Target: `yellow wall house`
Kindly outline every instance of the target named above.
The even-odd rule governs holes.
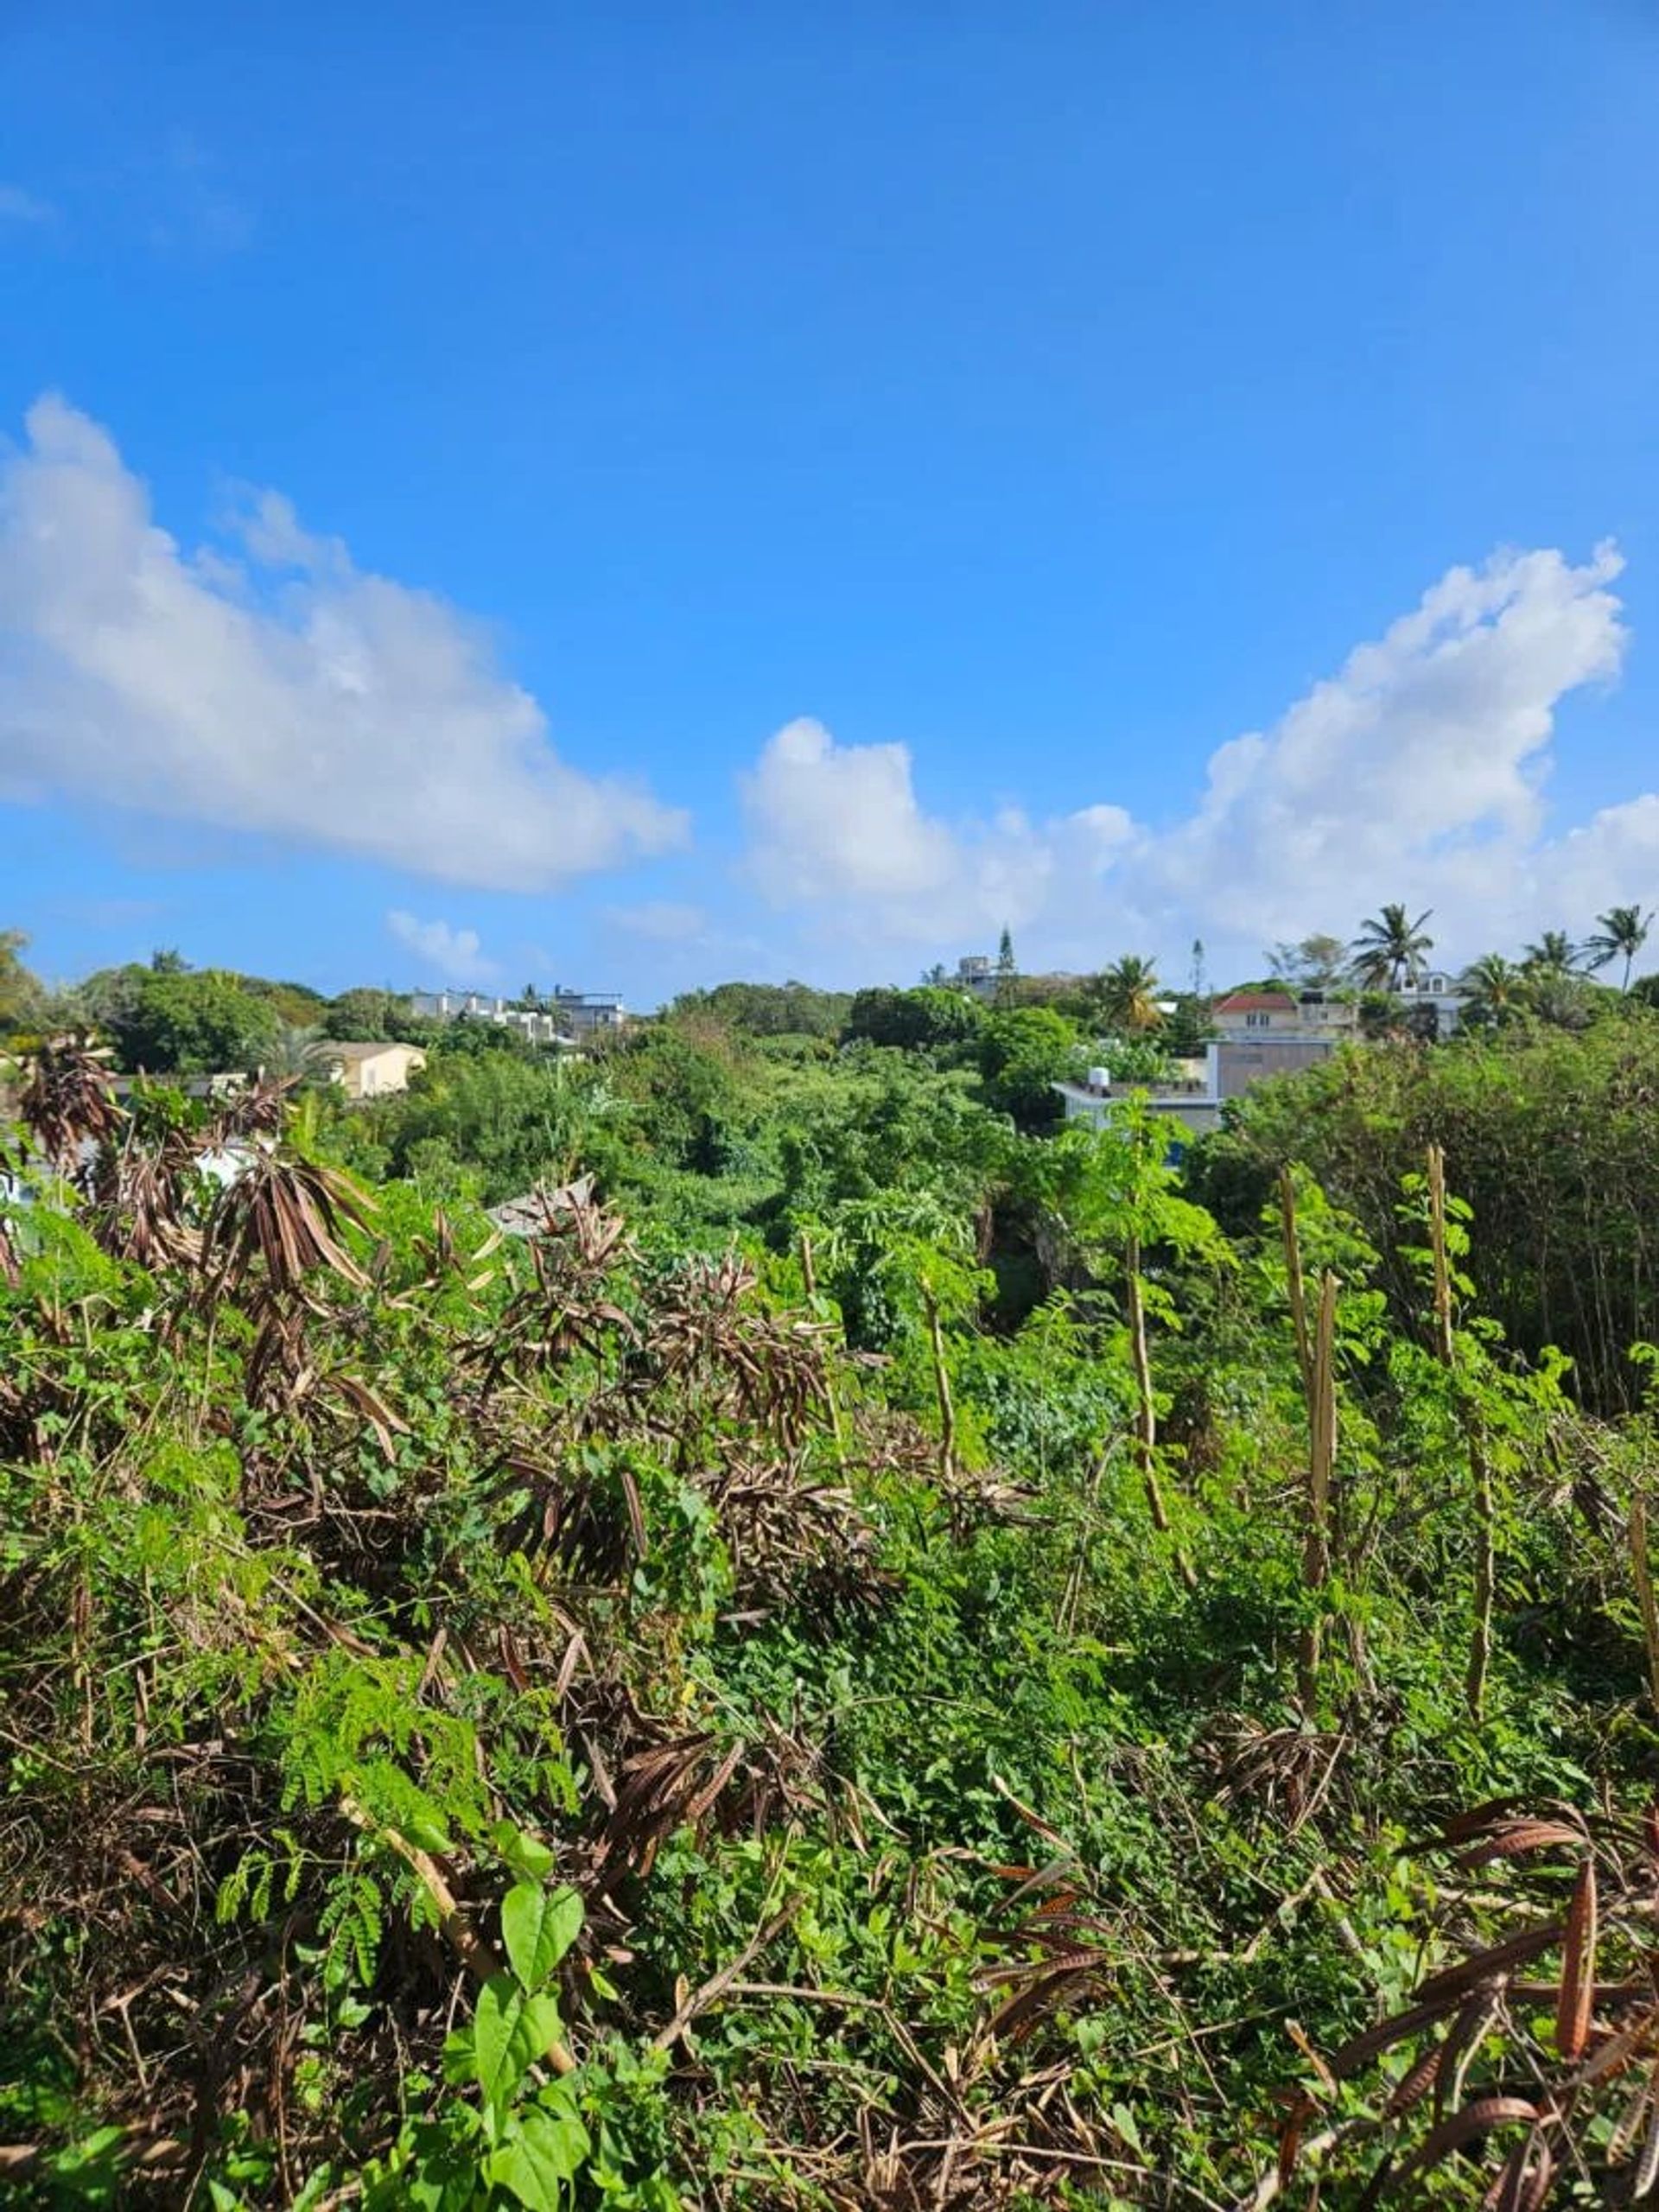
[[[341,1085],[349,1099],[359,1100],[385,1096],[406,1090],[411,1072],[426,1065],[426,1055],[421,1049],[399,1043],[378,1042],[347,1042],[334,1046],[328,1053],[332,1078]]]

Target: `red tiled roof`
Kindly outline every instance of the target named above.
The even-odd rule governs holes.
[[[1242,991],[1230,994],[1214,1001],[1212,1013],[1229,1013],[1255,1011],[1294,1011],[1296,1002],[1288,994],[1255,991]]]

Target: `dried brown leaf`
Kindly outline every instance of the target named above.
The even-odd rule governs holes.
[[[1523,1963],[1561,1942],[1565,1931],[1565,1922],[1554,1919],[1528,1929],[1430,1977],[1420,1987],[1418,1997],[1423,2000],[1460,1995],[1476,1984]]]
[[[1497,2128],[1523,2122],[1535,2123],[1540,2116],[1537,2107],[1529,2100],[1508,2095],[1496,2094],[1475,2100],[1433,2127],[1400,2171],[1400,2179],[1425,2172],[1470,2143]]]
[[[1560,1987],[1554,2026],[1556,2046],[1564,2058],[1575,2061],[1584,2053],[1589,2033],[1598,1929],[1597,1882],[1593,1859],[1586,1855],[1579,1874],[1568,1916],[1563,1953]]]
[[[1544,1820],[1523,1820],[1509,1823],[1487,1839],[1459,1854],[1455,1863],[1465,1871],[1497,1859],[1508,1859],[1536,1850],[1554,1847],[1581,1848],[1584,1843],[1583,1831],[1564,1821]]]

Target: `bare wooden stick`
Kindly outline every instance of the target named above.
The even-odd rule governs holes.
[[[1300,1648],[1298,1684],[1304,1709],[1311,1713],[1316,1703],[1322,1650],[1322,1621],[1318,1608],[1331,1573],[1330,1520],[1338,1433],[1334,1360],[1334,1332],[1338,1278],[1327,1269],[1321,1280],[1318,1316],[1309,1350],[1306,1401],[1308,1425],[1307,1518],[1303,1554],[1303,1583],[1317,1606],[1303,1631]]]
[[[1443,1148],[1437,1143],[1429,1145],[1427,1154],[1430,1243],[1433,1265],[1433,1303],[1437,1356],[1449,1370],[1456,1365],[1452,1300],[1446,1232],[1446,1205]]]
[[[1126,1313],[1136,1389],[1135,1447],[1136,1458],[1154,1527],[1162,1534],[1171,1526],[1158,1478],[1156,1460],[1157,1429],[1140,1272],[1141,1251],[1139,1237],[1132,1233],[1126,1246]]]
[[[1306,1397],[1312,1386],[1312,1355],[1296,1211],[1295,1188],[1290,1168],[1281,1168],[1279,1178],[1281,1236],[1286,1262],[1287,1292],[1294,1330],[1299,1366]]]
[[[1472,1719],[1481,1719],[1491,1651],[1496,1585],[1496,1503],[1491,1473],[1475,1416],[1470,1415],[1469,1449],[1474,1497],[1477,1546],[1474,1569],[1474,1600],[1469,1662],[1465,1682],[1465,1703]]]
[[[1476,1547],[1470,1652],[1465,1678],[1465,1704],[1472,1719],[1481,1719],[1491,1660],[1496,1585],[1496,1503],[1494,1486],[1478,1411],[1467,1389],[1459,1382],[1455,1392],[1459,1420],[1464,1431],[1473,1495]],[[1436,1357],[1454,1377],[1459,1367],[1446,1229],[1446,1192],[1443,1148],[1435,1142],[1427,1148],[1427,1170]]]
[[[752,1961],[766,1949],[782,1929],[793,1919],[805,1901],[805,1892],[800,1892],[766,1922],[729,1964],[718,1971],[684,1999],[671,2019],[652,2039],[653,2048],[664,2050],[671,2048],[695,2018],[732,1987]]]
[[[481,1984],[506,1969],[504,1961],[477,1928],[469,1910],[460,1902],[434,1859],[395,1828],[376,1820],[360,1802],[346,1794],[340,1797],[340,1810],[353,1825],[384,1843],[409,1866],[429,1895],[436,1913],[441,1933],[461,1965]],[[575,2070],[576,2062],[563,2042],[556,2038],[542,2055],[556,2073],[568,2074]]]
[[[923,1281],[922,1291],[931,1339],[933,1373],[940,1419],[939,1470],[941,1480],[949,1484],[954,1478],[956,1436],[956,1420],[937,1298],[930,1283]]]
[[[1649,1662],[1650,1694],[1656,1708],[1659,1710],[1659,1614],[1650,1567],[1645,1499],[1638,1491],[1632,1497],[1629,1519],[1629,1541]]]
[[[1307,1423],[1308,1460],[1302,1573],[1305,1588],[1315,1605],[1300,1642],[1298,1674],[1300,1701],[1310,1715],[1316,1706],[1323,1649],[1322,1594],[1329,1580],[1332,1543],[1332,1510],[1337,1442],[1337,1404],[1334,1365],[1334,1335],[1338,1278],[1328,1269],[1321,1278],[1317,1319],[1311,1328],[1293,1176],[1287,1166],[1279,1176],[1280,1213],[1287,1290]],[[1352,1627],[1357,1669],[1363,1672],[1363,1653],[1357,1624]]]
[[[830,1359],[826,1354],[823,1370],[823,1391],[832,1433],[837,1465],[845,1471],[846,1449],[842,1419]],[[810,1235],[804,1229],[800,1234],[799,1245],[804,1290],[810,1302],[816,1303],[817,1293],[814,1252]]]

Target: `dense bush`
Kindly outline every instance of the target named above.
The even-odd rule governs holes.
[[[912,1051],[933,1051],[963,1046],[976,1037],[984,1014],[979,1004],[965,993],[934,985],[906,989],[885,988],[861,989],[852,1001],[842,1033],[845,1039]]]
[[[1646,1419],[1596,1423],[1573,1407],[1558,1362],[1518,1358],[1489,1316],[1525,1265],[1494,1173],[1473,1231],[1422,1136],[1491,1134],[1512,1173],[1531,1171],[1578,1100],[1607,1116],[1653,1048],[1645,1026],[1606,1038],[1346,1063],[1251,1109],[1205,1169],[1232,1236],[1179,1187],[1153,1122],[1028,1139],[979,1093],[1068,1035],[1014,1009],[984,1023],[1001,1057],[987,1076],[868,1043],[832,1058],[761,1052],[706,1016],[664,1025],[601,1067],[442,1051],[409,1096],[346,1116],[257,1093],[226,1116],[155,1096],[115,1110],[98,1061],[63,1046],[33,1062],[23,1097],[34,1160],[0,1243],[0,1734],[10,1761],[0,1836],[0,2158],[18,2202],[711,2209],[1265,2202],[1304,2134],[1329,2204],[1357,2203],[1379,2159],[1415,2158],[1433,2202],[1470,2202],[1511,2148],[1501,2130],[1475,2181],[1488,2097],[1499,2097],[1527,2177],[1616,2164],[1600,2090],[1567,2089],[1586,1940],[1548,1917],[1551,1895],[1602,1856],[1624,2006],[1640,2003],[1637,1846],[1566,1814],[1516,1833],[1490,1804],[1637,1807],[1655,1753],[1640,1593],[1625,1541],[1652,1456]],[[567,1198],[529,1242],[493,1236],[475,1194],[582,1167],[632,1211]],[[996,1222],[1018,1213],[1063,1288],[988,1327]],[[1436,1827],[1484,1802],[1480,1882],[1446,1878]],[[1481,1955],[1518,1927],[1541,1998]],[[1303,1160],[1319,1143],[1339,1205],[1301,1168],[1274,1180],[1279,1142]],[[1444,2063],[1440,2130],[1399,2088]],[[251,1165],[221,1192],[196,1162],[231,1143]],[[1633,1132],[1596,1156],[1640,1193]],[[378,1189],[347,1184],[315,1147],[351,1150]],[[1583,1194],[1563,1169],[1541,1186],[1566,1221]]]
[[[1195,1190],[1231,1228],[1246,1228],[1257,1216],[1281,1164],[1299,1160],[1361,1222],[1382,1255],[1383,1278],[1401,1314],[1411,1299],[1410,1236],[1398,1223],[1399,1185],[1432,1141],[1445,1147],[1450,1179],[1471,1206],[1478,1230],[1482,1301],[1515,1344],[1534,1356],[1554,1344],[1573,1358],[1576,1387],[1592,1406],[1628,1409],[1641,1395],[1641,1377],[1627,1358],[1629,1345],[1654,1332],[1659,1272],[1659,1152],[1653,1141],[1659,1106],[1659,1017],[1636,1005],[1578,1033],[1527,1020],[1427,1051],[1406,1043],[1352,1050],[1301,1076],[1263,1085],[1230,1111],[1229,1128],[1198,1148],[1192,1168]]]

